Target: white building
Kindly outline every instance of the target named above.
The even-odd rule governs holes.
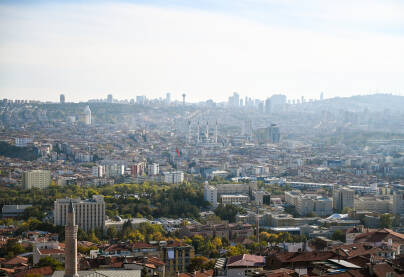
[[[373,212],[381,214],[388,213],[392,213],[393,206],[393,202],[390,196],[385,195],[383,196],[372,196],[360,197],[356,198],[354,202],[356,212],[357,211],[366,211]]]
[[[165,172],[164,175],[164,182],[166,183],[175,184],[182,183],[184,180],[184,173],[181,171],[176,171],[172,172]]]
[[[212,206],[214,208],[216,208],[218,204],[217,201],[217,188],[214,186],[206,184],[204,188],[204,200],[208,201]]]
[[[63,199],[57,199],[54,203],[54,224],[60,226],[65,226],[67,221],[67,214],[70,201],[72,201],[74,207],[76,220],[76,224],[82,229],[88,232],[88,231],[98,229],[104,229],[105,223],[105,204],[103,196],[97,195],[93,195],[93,199],[81,200],[80,198],[74,199],[67,198]]]
[[[15,138],[15,145],[18,147],[25,147],[29,144],[32,144],[33,142],[33,138],[29,137],[19,137]]]
[[[92,117],[90,107],[87,105],[84,110],[84,123],[87,125],[91,125],[92,121]]]
[[[30,171],[24,172],[23,176],[22,181],[24,188],[29,189],[33,188],[34,187],[40,188],[42,189],[48,187],[51,183],[51,176],[50,171],[46,170],[32,170]]]
[[[98,166],[93,166],[92,169],[92,176],[96,177],[100,177],[100,178],[104,176],[105,174],[105,167],[101,165],[96,165]]]
[[[159,174],[159,164],[157,163],[153,163],[148,165],[148,175],[150,176],[154,176]]]
[[[247,195],[243,195],[240,194],[236,195],[222,195],[220,196],[220,200],[223,205],[231,204],[235,205],[244,204],[249,202],[249,198]]]
[[[106,178],[107,177],[116,177],[124,175],[125,171],[125,165],[120,163],[113,163],[109,164],[103,165]]]
[[[285,192],[285,202],[295,207],[297,213],[304,216],[309,214],[314,213],[319,216],[325,216],[329,215],[333,213],[333,200],[330,198],[321,197],[321,196],[313,194],[303,194],[299,191],[291,191],[289,192]]]

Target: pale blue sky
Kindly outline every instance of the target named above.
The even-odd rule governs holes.
[[[117,98],[133,98],[137,95],[146,95],[150,97],[163,97],[168,90],[177,100],[184,91],[192,101],[211,99],[222,101],[235,91],[242,95],[264,99],[272,94],[283,93],[290,98],[299,98],[302,94],[309,98],[318,98],[321,91],[328,97],[379,92],[404,93],[404,9],[404,1],[374,0],[246,0],[166,1],[145,0],[133,1],[0,1],[0,97],[14,99],[33,99],[57,101],[59,93],[64,93],[69,101],[78,101],[93,98],[105,98],[107,93],[111,93]]]

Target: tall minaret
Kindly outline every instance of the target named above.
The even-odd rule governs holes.
[[[201,142],[200,141],[200,127],[199,122],[198,120],[197,129],[197,143]]]
[[[215,139],[214,137],[215,143],[217,143],[218,139],[218,126],[217,121],[216,119],[215,132]]]
[[[64,277],[79,277],[77,270],[77,237],[78,227],[75,223],[75,213],[72,201],[70,200],[67,216],[67,224],[65,227],[65,273]]]
[[[209,138],[209,124],[207,120],[206,125],[206,133],[205,134],[206,142],[208,142]]]
[[[191,121],[188,121],[188,144],[192,143],[191,142],[192,137],[192,133],[191,130],[192,132],[191,127]]]

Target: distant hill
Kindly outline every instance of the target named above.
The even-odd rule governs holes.
[[[349,97],[339,97],[327,99],[319,102],[315,102],[317,107],[326,108],[337,109],[362,111],[367,108],[370,111],[382,111],[386,110],[397,111],[403,111],[404,103],[404,96],[401,96],[389,94],[376,94],[372,95],[361,95]]]
[[[0,141],[0,156],[3,156],[11,158],[16,158],[28,161],[31,161],[37,159],[39,155],[38,154],[38,149],[32,146],[33,147],[17,147],[6,142],[2,141]]]

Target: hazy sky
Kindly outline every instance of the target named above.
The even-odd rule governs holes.
[[[284,93],[290,98],[297,98],[304,95],[308,98],[318,98],[322,90],[327,97],[380,92],[404,94],[404,1],[376,0],[198,0],[158,1],[0,1],[0,97],[12,99],[32,99],[57,101],[60,93],[65,93],[67,101],[77,101],[95,98],[105,98],[109,92],[117,99],[133,98],[137,95],[145,95],[149,97],[165,97],[166,92],[171,92],[173,99],[180,99],[182,93],[187,93],[187,100],[196,101],[211,99],[225,100],[236,90],[240,95],[263,99],[275,93]]]

